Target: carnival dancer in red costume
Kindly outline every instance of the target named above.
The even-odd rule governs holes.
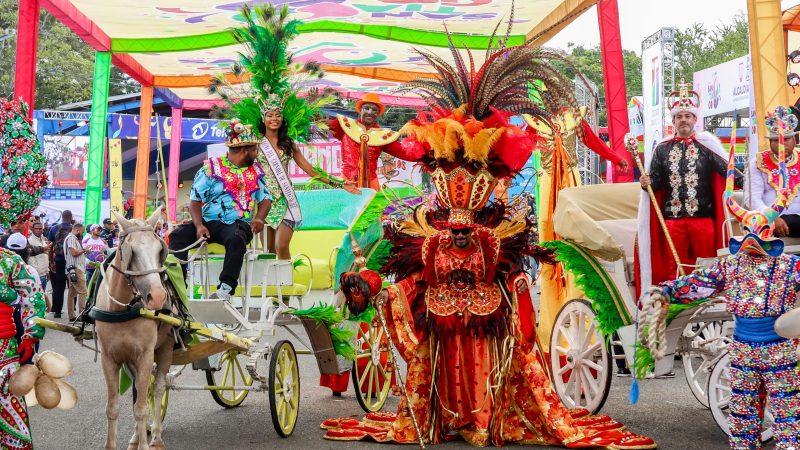
[[[800,189],[800,171],[799,156],[796,151],[797,133],[795,127],[798,121],[795,115],[791,114],[786,107],[780,106],[772,113],[768,113],[766,120],[770,148],[759,152],[751,162],[748,174],[749,179],[745,188],[748,192],[746,199],[750,208],[755,209],[763,209],[774,203],[781,183],[780,179],[781,171],[778,164],[781,136],[786,153],[787,201],[785,210],[774,222],[774,235],[780,237],[800,237],[800,199],[797,194]],[[788,125],[781,131],[778,126],[779,119]]]
[[[534,47],[502,47],[489,50],[484,67],[469,71],[458,51],[451,47],[457,67],[451,67],[432,55],[420,52],[440,74],[416,83],[434,111],[422,114],[400,131],[410,137],[404,142],[431,174],[437,197],[434,206],[420,205],[406,221],[386,223],[384,237],[393,245],[388,261],[380,271],[395,283],[381,291],[381,275],[372,271],[348,272],[341,276],[342,291],[353,314],[374,303],[378,318],[408,369],[397,414],[368,414],[365,420],[331,419],[323,423],[328,440],[350,440],[370,438],[380,442],[411,443],[441,443],[460,438],[476,446],[503,445],[510,443],[561,445],[572,448],[655,448],[653,440],[623,430],[623,425],[606,416],[592,416],[585,410],[567,410],[553,389],[549,374],[543,365],[537,345],[529,280],[521,264],[527,254],[552,263],[552,253],[527,243],[532,228],[523,211],[508,212],[504,203],[486,204],[499,178],[517,175],[535,148],[538,136],[509,123],[510,113],[530,113],[546,120],[550,117],[545,111],[573,104],[568,81],[546,63],[554,54]],[[540,93],[546,104],[533,104],[528,97],[532,80],[541,80],[548,90]],[[445,98],[430,93],[449,93]]]
[[[404,160],[413,160],[415,156],[411,149],[404,147],[398,140],[400,136],[397,132],[380,127],[377,123],[378,118],[384,113],[385,107],[377,94],[367,93],[364,98],[356,103],[356,108],[359,118],[354,120],[342,115],[338,115],[330,122],[329,126],[333,136],[342,142],[342,159],[341,163],[342,175],[347,181],[356,181],[359,187],[365,187],[380,191],[380,185],[377,176],[377,163],[383,152]]]
[[[688,89],[688,85],[680,84],[680,90],[672,93],[671,112],[675,135],[667,138],[656,146],[647,173],[641,176],[642,187],[651,186],[659,204],[653,207],[661,207],[668,231],[671,236],[681,264],[694,265],[697,258],[714,257],[717,249],[725,247],[721,234],[724,212],[721,200],[724,189],[727,156],[720,142],[713,134],[706,132],[695,133],[694,127],[697,120],[699,97],[697,93]],[[643,193],[640,200],[639,215],[638,252],[640,285],[645,287],[675,278],[677,265],[667,248],[666,237],[655,219],[648,195]],[[741,173],[737,172],[735,186],[741,189],[743,178]]]

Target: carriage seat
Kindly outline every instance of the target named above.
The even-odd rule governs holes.
[[[625,264],[625,271],[627,280],[630,281],[634,280],[634,262],[635,240],[638,229],[638,223],[637,219],[616,219],[612,220],[603,220],[597,221],[597,224],[604,228],[611,236],[622,248],[624,254]]]
[[[744,231],[738,221],[729,210],[728,208],[724,208],[725,217],[724,234],[725,238],[732,236],[738,239],[743,238]],[[784,242],[784,253],[791,254],[800,254],[800,238],[784,237],[780,239]],[[744,204],[744,198],[743,191],[734,191],[733,198],[739,205]],[[730,253],[727,247],[725,247],[717,250],[717,256],[726,256]]]

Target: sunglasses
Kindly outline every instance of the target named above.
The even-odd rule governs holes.
[[[459,229],[451,229],[451,232],[455,235],[467,235],[471,233],[471,229],[469,228],[463,228]]]

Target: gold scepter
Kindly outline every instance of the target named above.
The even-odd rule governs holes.
[[[664,233],[669,247],[678,269],[680,276],[686,275],[675,247],[663,217],[661,209],[657,202],[655,195],[650,184],[646,188],[661,227]],[[625,139],[625,144],[628,151],[632,154],[632,158],[643,175],[646,173],[638,154],[638,142],[635,136],[627,132]]]
[[[405,383],[401,375],[396,362],[395,363],[395,373],[401,393],[406,401],[406,406],[418,439],[419,449],[425,450],[426,448],[421,430],[416,418],[410,398],[406,390]],[[376,298],[374,307],[378,318],[387,340],[388,345],[394,361],[399,361],[400,359],[390,333],[382,310],[384,303]],[[363,252],[352,233],[350,235],[352,253],[355,255],[354,268],[357,273],[366,267],[366,259],[363,255]]]

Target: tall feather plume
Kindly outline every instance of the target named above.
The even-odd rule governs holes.
[[[256,6],[251,9],[246,3],[241,10],[244,26],[230,30],[233,37],[244,49],[239,55],[239,63],[234,65],[232,73],[239,81],[248,81],[240,85],[231,84],[224,76],[217,76],[209,87],[209,92],[219,95],[228,105],[214,112],[228,118],[237,117],[245,124],[250,124],[255,131],[261,126],[265,103],[271,96],[279,98],[283,108],[282,115],[287,125],[289,137],[297,141],[306,142],[323,133],[318,125],[320,108],[334,100],[333,96],[318,96],[310,102],[298,95],[312,81],[320,78],[324,75],[318,63],[309,62],[302,64],[294,63],[288,45],[298,34],[299,20],[290,20],[288,6],[276,7],[270,4]]]

